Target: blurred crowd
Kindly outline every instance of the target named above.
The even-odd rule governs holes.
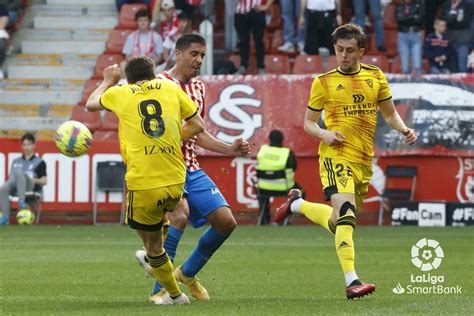
[[[364,28],[370,37],[374,34],[374,46],[370,48],[372,53],[393,55],[399,53],[403,74],[424,74],[423,58],[429,59],[429,66],[426,72],[436,74],[440,73],[471,72],[474,64],[474,0],[307,0],[279,0],[279,6],[283,22],[283,43],[278,49],[281,53],[318,54],[326,55],[334,54],[330,34],[338,25],[349,22],[358,24]],[[258,72],[264,73],[264,44],[265,14],[273,0],[236,0],[235,25],[238,34],[241,63],[238,73],[246,73],[248,66],[248,50],[251,32],[253,36]],[[387,39],[385,35],[386,19],[394,20],[398,38],[394,52],[388,51],[386,45]],[[391,12],[386,12],[387,7],[395,8]]]
[[[248,72],[251,54],[255,54],[255,62],[259,74],[265,74],[264,56],[267,50],[264,41],[269,32],[269,25],[275,17],[275,11],[282,22],[280,26],[281,44],[276,49],[277,53],[293,56],[297,54],[320,55],[326,56],[334,53],[330,35],[337,26],[349,22],[361,25],[368,35],[367,50],[372,54],[385,54],[391,58],[399,54],[402,72],[406,74],[418,74],[427,73],[440,74],[463,72],[472,72],[474,65],[474,0],[226,0],[226,12],[232,12],[234,31],[238,39],[236,50],[240,56],[240,66],[233,71],[243,75]],[[174,45],[178,37],[183,33],[196,32],[202,19],[215,16],[214,5],[215,0],[116,0],[116,7],[119,13],[125,4],[140,3],[145,6],[135,13],[136,30],[127,36],[122,52],[125,56],[144,55],[151,57],[159,66],[159,70],[170,68],[174,63]],[[0,81],[3,77],[1,70],[8,47],[8,28],[13,28],[20,18],[23,0],[0,0]],[[391,38],[395,30],[397,39]],[[428,60],[429,66],[424,63],[423,59]]]

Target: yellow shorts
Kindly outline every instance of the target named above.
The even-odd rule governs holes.
[[[133,229],[148,231],[158,231],[162,228],[164,221],[166,212],[173,211],[176,206],[181,200],[184,189],[184,184],[174,185],[148,190],[129,190],[126,197],[127,209],[127,214],[125,222]]]
[[[324,197],[326,201],[330,200],[332,195],[338,193],[350,193],[355,195],[356,207],[360,207],[367,192],[369,183],[372,176],[372,165],[355,164],[351,164],[347,162],[331,158],[320,157],[320,175],[324,192]]]

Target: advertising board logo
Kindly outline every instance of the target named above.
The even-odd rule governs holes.
[[[262,104],[261,100],[251,97],[255,92],[254,88],[245,84],[233,84],[223,89],[219,97],[219,101],[209,108],[209,117],[213,123],[225,130],[236,131],[236,133],[229,134],[225,131],[221,130],[216,134],[216,138],[226,142],[231,143],[237,138],[250,139],[254,134],[257,129],[263,126],[262,114],[248,114],[241,106],[247,106],[255,108],[261,108]],[[234,96],[237,93],[248,95],[250,97]]]

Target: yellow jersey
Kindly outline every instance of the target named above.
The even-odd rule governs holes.
[[[154,79],[150,81],[145,81],[141,85],[133,84],[111,87],[100,97],[100,105],[107,110],[112,111],[116,114],[119,120],[119,138],[122,156],[127,165],[127,172],[126,177],[127,187],[131,190],[147,190],[177,184],[185,183],[185,165],[181,150],[181,133],[182,119],[187,120],[197,115],[197,107],[190,97],[179,88],[175,83],[165,80]]]
[[[319,155],[328,158],[335,158],[349,162],[370,165],[373,157],[373,144],[377,120],[378,104],[392,98],[388,83],[382,71],[376,66],[360,63],[358,71],[351,73],[344,73],[338,68],[321,75],[315,78],[312,85],[308,108],[314,111],[324,111],[323,118],[328,131],[341,131],[345,136],[343,144],[339,146],[329,146],[322,140],[319,146]]]

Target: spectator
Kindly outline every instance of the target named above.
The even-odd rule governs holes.
[[[18,13],[21,7],[21,0],[0,0],[0,5],[5,5],[6,9],[7,10],[9,19],[7,27],[9,27],[16,23],[18,20]]]
[[[46,165],[42,159],[35,155],[35,138],[31,133],[27,133],[21,137],[22,150],[23,155],[13,160],[10,170],[10,177],[0,188],[0,193],[1,211],[3,211],[3,222],[0,224],[8,224],[10,209],[9,195],[14,194],[18,195],[18,203],[19,209],[24,209],[28,208],[26,201],[26,192],[31,191],[41,192],[43,186],[47,184]]]
[[[125,4],[142,3],[147,5],[148,6],[150,1],[148,0],[115,0],[116,4],[117,11],[120,12],[122,6]]]
[[[397,5],[396,14],[398,25],[398,49],[400,56],[403,74],[407,74],[412,72],[410,68],[410,58],[412,62],[412,68],[415,73],[419,74],[423,73],[422,66],[422,47],[421,30],[423,23],[423,18],[424,10],[421,0],[403,0],[402,3]]]
[[[446,20],[448,26],[448,30],[446,36],[449,41],[457,59],[457,63],[452,68],[452,72],[460,72],[465,73],[467,70],[467,59],[469,47],[472,41],[470,27],[471,22],[474,13],[471,5],[462,0],[451,0],[443,5],[441,15],[444,20]]]
[[[7,9],[5,5],[0,4],[0,80],[4,80],[4,74],[2,68],[5,60],[9,35],[6,30],[6,28],[8,24],[9,18]]]
[[[446,74],[450,73],[448,67],[448,59],[450,55],[450,50],[449,41],[445,38],[446,26],[446,21],[440,19],[436,19],[434,23],[434,28],[435,32],[428,34],[425,40],[424,47],[424,51],[429,60],[431,74]]]
[[[190,19],[188,15],[183,11],[178,16],[178,28],[172,30],[168,35],[164,41],[163,45],[164,49],[163,54],[163,58],[165,65],[164,69],[169,69],[173,67],[176,61],[175,51],[175,45],[178,38],[183,34],[192,32],[192,24]]]
[[[301,0],[301,7],[305,9],[300,11],[299,26],[304,28],[305,22],[305,15],[308,20],[306,24],[306,37],[304,49],[304,52],[308,54],[318,54],[320,46],[326,48],[333,53],[333,44],[330,35],[337,25],[341,25],[342,23],[340,0]]]
[[[152,29],[158,28],[161,35],[166,38],[172,30],[178,28],[178,19],[174,1],[172,0],[162,0],[156,2],[153,9],[152,20]],[[156,10],[158,5],[159,10]]]
[[[381,4],[380,0],[368,0],[370,11],[374,19],[375,38],[376,40],[377,50],[382,52],[386,52],[384,37],[383,17],[381,8]],[[363,28],[365,28],[366,4],[366,0],[353,0],[353,5],[355,13],[355,23],[359,25]]]
[[[424,18],[425,16],[424,30],[426,31],[426,35],[434,32],[434,22],[436,15],[438,11],[447,0],[427,0],[429,1],[425,1],[424,5],[425,11]]]
[[[302,189],[295,181],[295,173],[297,166],[297,160],[295,155],[291,149],[283,146],[283,141],[284,137],[282,132],[278,130],[272,130],[269,135],[269,145],[262,145],[262,146],[257,154],[257,170],[270,172],[279,171],[285,171],[286,176],[283,180],[282,178],[274,179],[258,178],[257,186],[259,195],[258,197],[260,208],[260,220],[259,224],[267,224],[270,222],[269,201],[271,195],[275,195],[282,192],[286,193],[293,188]]]
[[[264,74],[264,53],[265,55],[263,37],[266,20],[265,11],[269,8],[273,1],[274,0],[268,0],[264,5],[262,0],[236,0],[236,8],[234,22],[235,28],[238,34],[240,49],[240,66],[237,72],[239,74],[245,74],[249,65],[250,38],[250,34],[252,31],[256,52],[257,66],[259,74]]]
[[[301,0],[281,0],[280,2],[283,20],[283,30],[284,44],[278,48],[279,51],[288,52],[293,52],[296,44],[300,53],[304,51],[305,35],[305,28],[298,23],[295,31],[295,25],[294,21],[300,16],[301,8]]]
[[[127,57],[140,55],[150,57],[153,61],[158,63],[162,61],[163,43],[161,36],[150,28],[150,13],[148,9],[143,9],[134,14],[138,29],[128,35],[124,46],[122,52]],[[124,70],[124,67],[120,68]]]

